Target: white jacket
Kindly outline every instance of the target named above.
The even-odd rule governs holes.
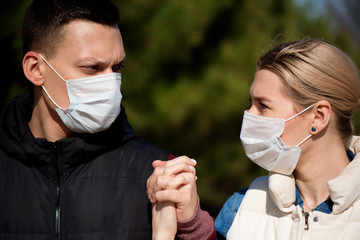
[[[360,138],[354,137],[352,141],[350,150],[356,154],[355,158],[348,165],[341,173],[340,175],[328,182],[328,186],[331,200],[334,202],[333,210],[330,214],[314,211],[308,214],[303,212],[302,207],[294,205],[295,199],[295,180],[293,176],[287,176],[278,174],[274,174],[256,179],[250,186],[243,200],[231,226],[226,236],[229,239],[270,240],[308,239],[321,240],[343,239],[345,240],[360,239],[360,153]]]

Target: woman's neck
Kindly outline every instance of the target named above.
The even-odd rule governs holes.
[[[294,176],[296,180],[296,184],[303,199],[304,203],[304,211],[310,211],[329,197],[329,191],[327,186],[327,182],[339,175],[349,162],[345,148],[342,143],[342,141],[333,141],[333,140],[326,143],[310,143],[314,145],[310,148],[314,151],[304,153],[299,160],[299,162],[294,172]]]

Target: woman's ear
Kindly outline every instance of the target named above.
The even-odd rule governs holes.
[[[312,134],[314,135],[320,132],[328,126],[330,122],[332,110],[331,106],[329,102],[325,100],[320,100],[322,101],[319,101],[314,105],[313,110],[314,116],[312,124],[311,133]]]
[[[36,52],[30,51],[28,52],[27,52],[23,58],[23,64],[22,62],[24,74],[28,80],[34,84],[36,86],[40,86],[42,85],[44,81],[42,71],[41,72],[39,61],[41,57]]]

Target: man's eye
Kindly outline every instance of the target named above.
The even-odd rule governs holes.
[[[87,66],[88,69],[93,70],[97,70],[98,68],[98,66],[94,65],[90,66]]]
[[[82,68],[84,72],[91,74],[96,72],[98,70],[98,66],[94,65],[90,65],[88,66],[84,66],[80,67]]]
[[[121,64],[117,64],[112,67],[112,71],[115,72],[121,72],[121,70],[124,66],[122,63]]]

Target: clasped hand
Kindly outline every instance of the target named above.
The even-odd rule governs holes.
[[[184,221],[189,220],[193,216],[198,203],[198,199],[196,187],[196,171],[194,167],[196,165],[196,161],[185,156],[181,156],[172,160],[166,161],[157,160],[153,162],[154,171],[147,181],[147,190],[148,196],[153,206],[152,210],[153,232],[153,239],[174,239],[177,229],[177,221]]]

